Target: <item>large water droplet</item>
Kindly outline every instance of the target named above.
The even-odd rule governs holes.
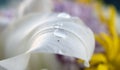
[[[58,17],[65,18],[70,18],[71,16],[65,13],[62,13],[58,15]]]

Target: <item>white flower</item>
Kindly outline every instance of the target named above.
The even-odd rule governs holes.
[[[88,63],[93,53],[94,49],[94,45],[95,43],[93,33],[89,28],[84,25],[82,21],[77,18],[73,17],[71,17],[66,14],[60,13],[62,14],[43,14],[45,15],[38,14],[34,14],[24,17],[23,18],[16,21],[8,27],[2,35],[3,35],[1,38],[1,49],[4,51],[0,51],[0,53],[4,53],[0,55],[2,59],[0,62],[0,67],[9,70],[39,70],[43,68],[50,70],[61,70],[62,67],[57,61],[53,54],[58,54],[79,58],[85,61],[85,65],[89,67],[89,63]],[[50,54],[45,54],[45,53],[49,53]]]

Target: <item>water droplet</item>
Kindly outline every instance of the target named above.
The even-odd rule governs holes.
[[[61,31],[58,29],[59,30],[55,30],[53,34],[58,37],[62,38],[66,38],[66,34]]]
[[[56,25],[53,27],[59,29],[61,27],[57,25]]]
[[[65,13],[62,13],[57,16],[59,17],[66,18],[70,18],[71,16],[70,15]]]
[[[58,29],[64,25],[62,23],[58,23],[54,25],[54,28]]]

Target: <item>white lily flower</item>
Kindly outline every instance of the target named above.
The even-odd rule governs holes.
[[[3,35],[1,38],[1,47],[0,45],[1,50],[0,53],[2,53],[0,59],[1,57],[0,65],[0,69],[7,70],[62,70],[62,65],[59,65],[61,64],[57,62],[57,60],[53,54],[58,54],[62,55],[69,56],[81,59],[85,61],[85,66],[89,66],[89,61],[93,53],[94,49],[94,44],[95,44],[93,32],[86,26],[85,26],[83,22],[77,18],[69,16],[69,15],[62,13],[60,14],[43,14],[45,15],[38,14],[34,14],[24,17],[23,18],[16,21],[8,27],[2,35]],[[45,53],[49,53],[50,54],[45,54]]]

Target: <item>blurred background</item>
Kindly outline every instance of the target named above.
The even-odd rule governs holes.
[[[78,17],[89,27],[91,28],[95,35],[96,41],[96,46],[94,54],[90,62],[91,66],[89,68],[85,68],[83,65],[79,64],[80,60],[79,59],[72,60],[69,58],[64,58],[64,56],[58,55],[57,54],[57,58],[66,66],[66,69],[64,70],[73,70],[75,69],[71,67],[73,66],[77,68],[76,70],[113,70],[119,70],[120,68],[120,36],[119,38],[120,30],[120,0],[49,0],[52,2],[52,12],[60,13],[61,12],[65,12],[71,15],[71,16]],[[25,0],[0,0],[0,32],[6,28],[13,20],[17,19],[19,14],[18,13],[19,7],[22,3]],[[47,5],[47,0],[44,0],[45,3],[44,4],[45,7],[40,7],[43,8],[50,8],[51,6]],[[29,8],[30,8],[35,4],[31,4],[30,6],[29,4]],[[30,12],[34,10],[35,9],[30,9],[32,10],[27,10]],[[35,8],[39,8],[41,4],[40,5],[35,7]],[[37,12],[39,12],[38,10]],[[75,61],[77,60],[77,62]]]

